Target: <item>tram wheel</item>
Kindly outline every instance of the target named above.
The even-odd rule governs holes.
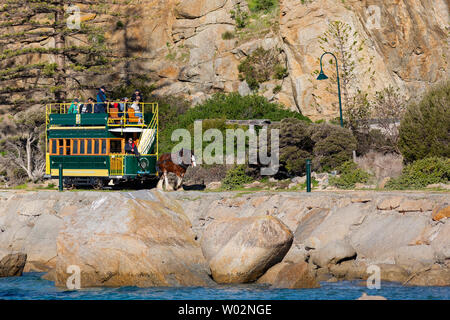
[[[105,184],[104,180],[102,179],[96,179],[93,185],[94,189],[97,190],[102,190],[104,188]]]

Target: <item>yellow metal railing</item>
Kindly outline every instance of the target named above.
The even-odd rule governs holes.
[[[128,102],[119,102],[108,102],[102,103],[105,107],[105,111],[108,115],[108,126],[117,127],[123,126],[123,125],[139,127],[143,127],[147,126],[145,123],[145,114],[151,111],[153,115],[152,121],[154,121],[155,116],[158,112],[158,103],[137,103],[139,112],[131,107],[135,104]],[[80,102],[75,105],[76,108],[74,113],[70,108],[73,103],[63,103],[46,105],[46,123],[48,127],[50,116],[52,114],[68,114],[70,110],[70,114],[80,114],[84,104],[91,104],[91,111],[88,113],[95,113],[95,108],[96,102],[90,103],[82,103]],[[123,111],[120,111],[119,103],[123,105]]]
[[[123,176],[124,172],[124,155],[110,155],[110,175],[113,176]]]

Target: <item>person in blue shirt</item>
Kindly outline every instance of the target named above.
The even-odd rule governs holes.
[[[107,99],[106,94],[106,90],[104,86],[102,86],[99,90],[97,94],[97,104],[96,104],[94,109],[94,113],[105,113],[106,111],[106,105]]]

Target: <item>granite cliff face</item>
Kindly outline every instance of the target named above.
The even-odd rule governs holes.
[[[324,94],[320,104],[314,98],[322,93],[327,83],[316,83],[313,71],[319,69],[318,59],[323,51],[318,41],[332,21],[338,20],[348,23],[365,43],[364,50],[359,54],[367,60],[373,56],[372,64],[376,71],[375,81],[371,81],[365,73],[367,65],[357,66],[355,71],[360,88],[373,92],[390,85],[400,88],[406,96],[411,97],[425,89],[429,85],[448,77],[449,29],[449,1],[444,0],[430,1],[401,1],[397,0],[381,1],[348,1],[322,0],[314,1],[280,0],[280,17],[274,17],[271,27],[267,28],[262,23],[258,31],[246,30],[237,38],[226,40],[221,37],[226,31],[235,31],[235,23],[229,12],[239,3],[245,7],[246,1],[226,0],[205,1],[201,0],[169,1],[158,1],[154,6],[142,5],[143,16],[147,18],[130,26],[129,36],[143,49],[142,53],[131,53],[142,58],[149,58],[140,66],[155,71],[159,94],[183,94],[195,101],[200,101],[213,92],[219,91],[248,93],[248,86],[239,80],[238,64],[260,45],[266,49],[277,48],[282,49],[282,57],[288,68],[289,76],[283,80],[274,80],[262,85],[259,91],[271,100],[278,101],[315,119],[336,117],[337,113],[336,96]],[[111,37],[120,45],[121,37],[112,33]],[[281,85],[281,92],[274,94],[272,89],[277,85]],[[263,15],[261,20],[270,18]]]
[[[280,49],[280,59],[287,67],[289,75],[282,80],[271,80],[261,85],[260,92],[271,100],[281,102],[291,109],[300,111],[314,120],[338,116],[336,96],[324,93],[327,81],[318,83],[312,73],[319,68],[318,58],[322,52],[318,39],[326,30],[330,22],[338,20],[348,23],[365,43],[364,49],[359,54],[367,60],[377,73],[373,82],[366,74],[367,63],[356,67],[357,82],[361,88],[373,92],[391,84],[400,88],[405,95],[409,97],[419,93],[431,84],[448,77],[449,31],[449,0],[426,1],[404,0],[349,0],[344,2],[335,0],[302,1],[294,0],[279,0],[279,13],[261,15],[231,39],[223,39],[224,32],[234,32],[236,23],[229,13],[239,4],[245,11],[248,3],[243,0],[145,0],[128,4],[112,5],[108,10],[118,15],[104,14],[84,15],[83,19],[104,28],[106,42],[117,58],[128,58],[127,62],[118,62],[111,74],[101,74],[92,80],[96,83],[118,84],[136,74],[144,74],[155,82],[157,89],[155,93],[167,95],[181,94],[196,103],[201,101],[213,93],[238,91],[244,94],[250,93],[248,85],[239,80],[238,64],[248,55],[261,46],[267,49]],[[41,61],[47,59],[47,55],[31,54],[18,57],[16,61]],[[46,38],[32,45],[50,47],[55,44]],[[25,46],[30,44],[7,43],[8,50],[16,45]],[[78,45],[77,40],[71,40],[73,45]],[[84,94],[72,92],[69,96]],[[32,78],[20,81],[31,82]],[[119,19],[123,26],[118,28]],[[26,84],[19,81],[18,86]]]

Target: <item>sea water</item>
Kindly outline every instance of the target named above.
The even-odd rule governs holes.
[[[209,288],[199,287],[187,287],[179,288],[169,287],[143,288],[131,287],[109,288],[89,288],[73,291],[55,287],[53,282],[41,278],[43,273],[25,273],[20,277],[0,278],[0,299],[41,300],[78,300],[82,299],[91,300],[199,300],[355,300],[364,293],[371,295],[381,295],[388,299],[401,300],[450,300],[450,287],[421,287],[403,286],[398,283],[381,282],[381,289],[368,289],[363,281],[322,282],[320,288],[314,289],[272,289],[266,286],[253,284],[247,285],[223,285]]]

